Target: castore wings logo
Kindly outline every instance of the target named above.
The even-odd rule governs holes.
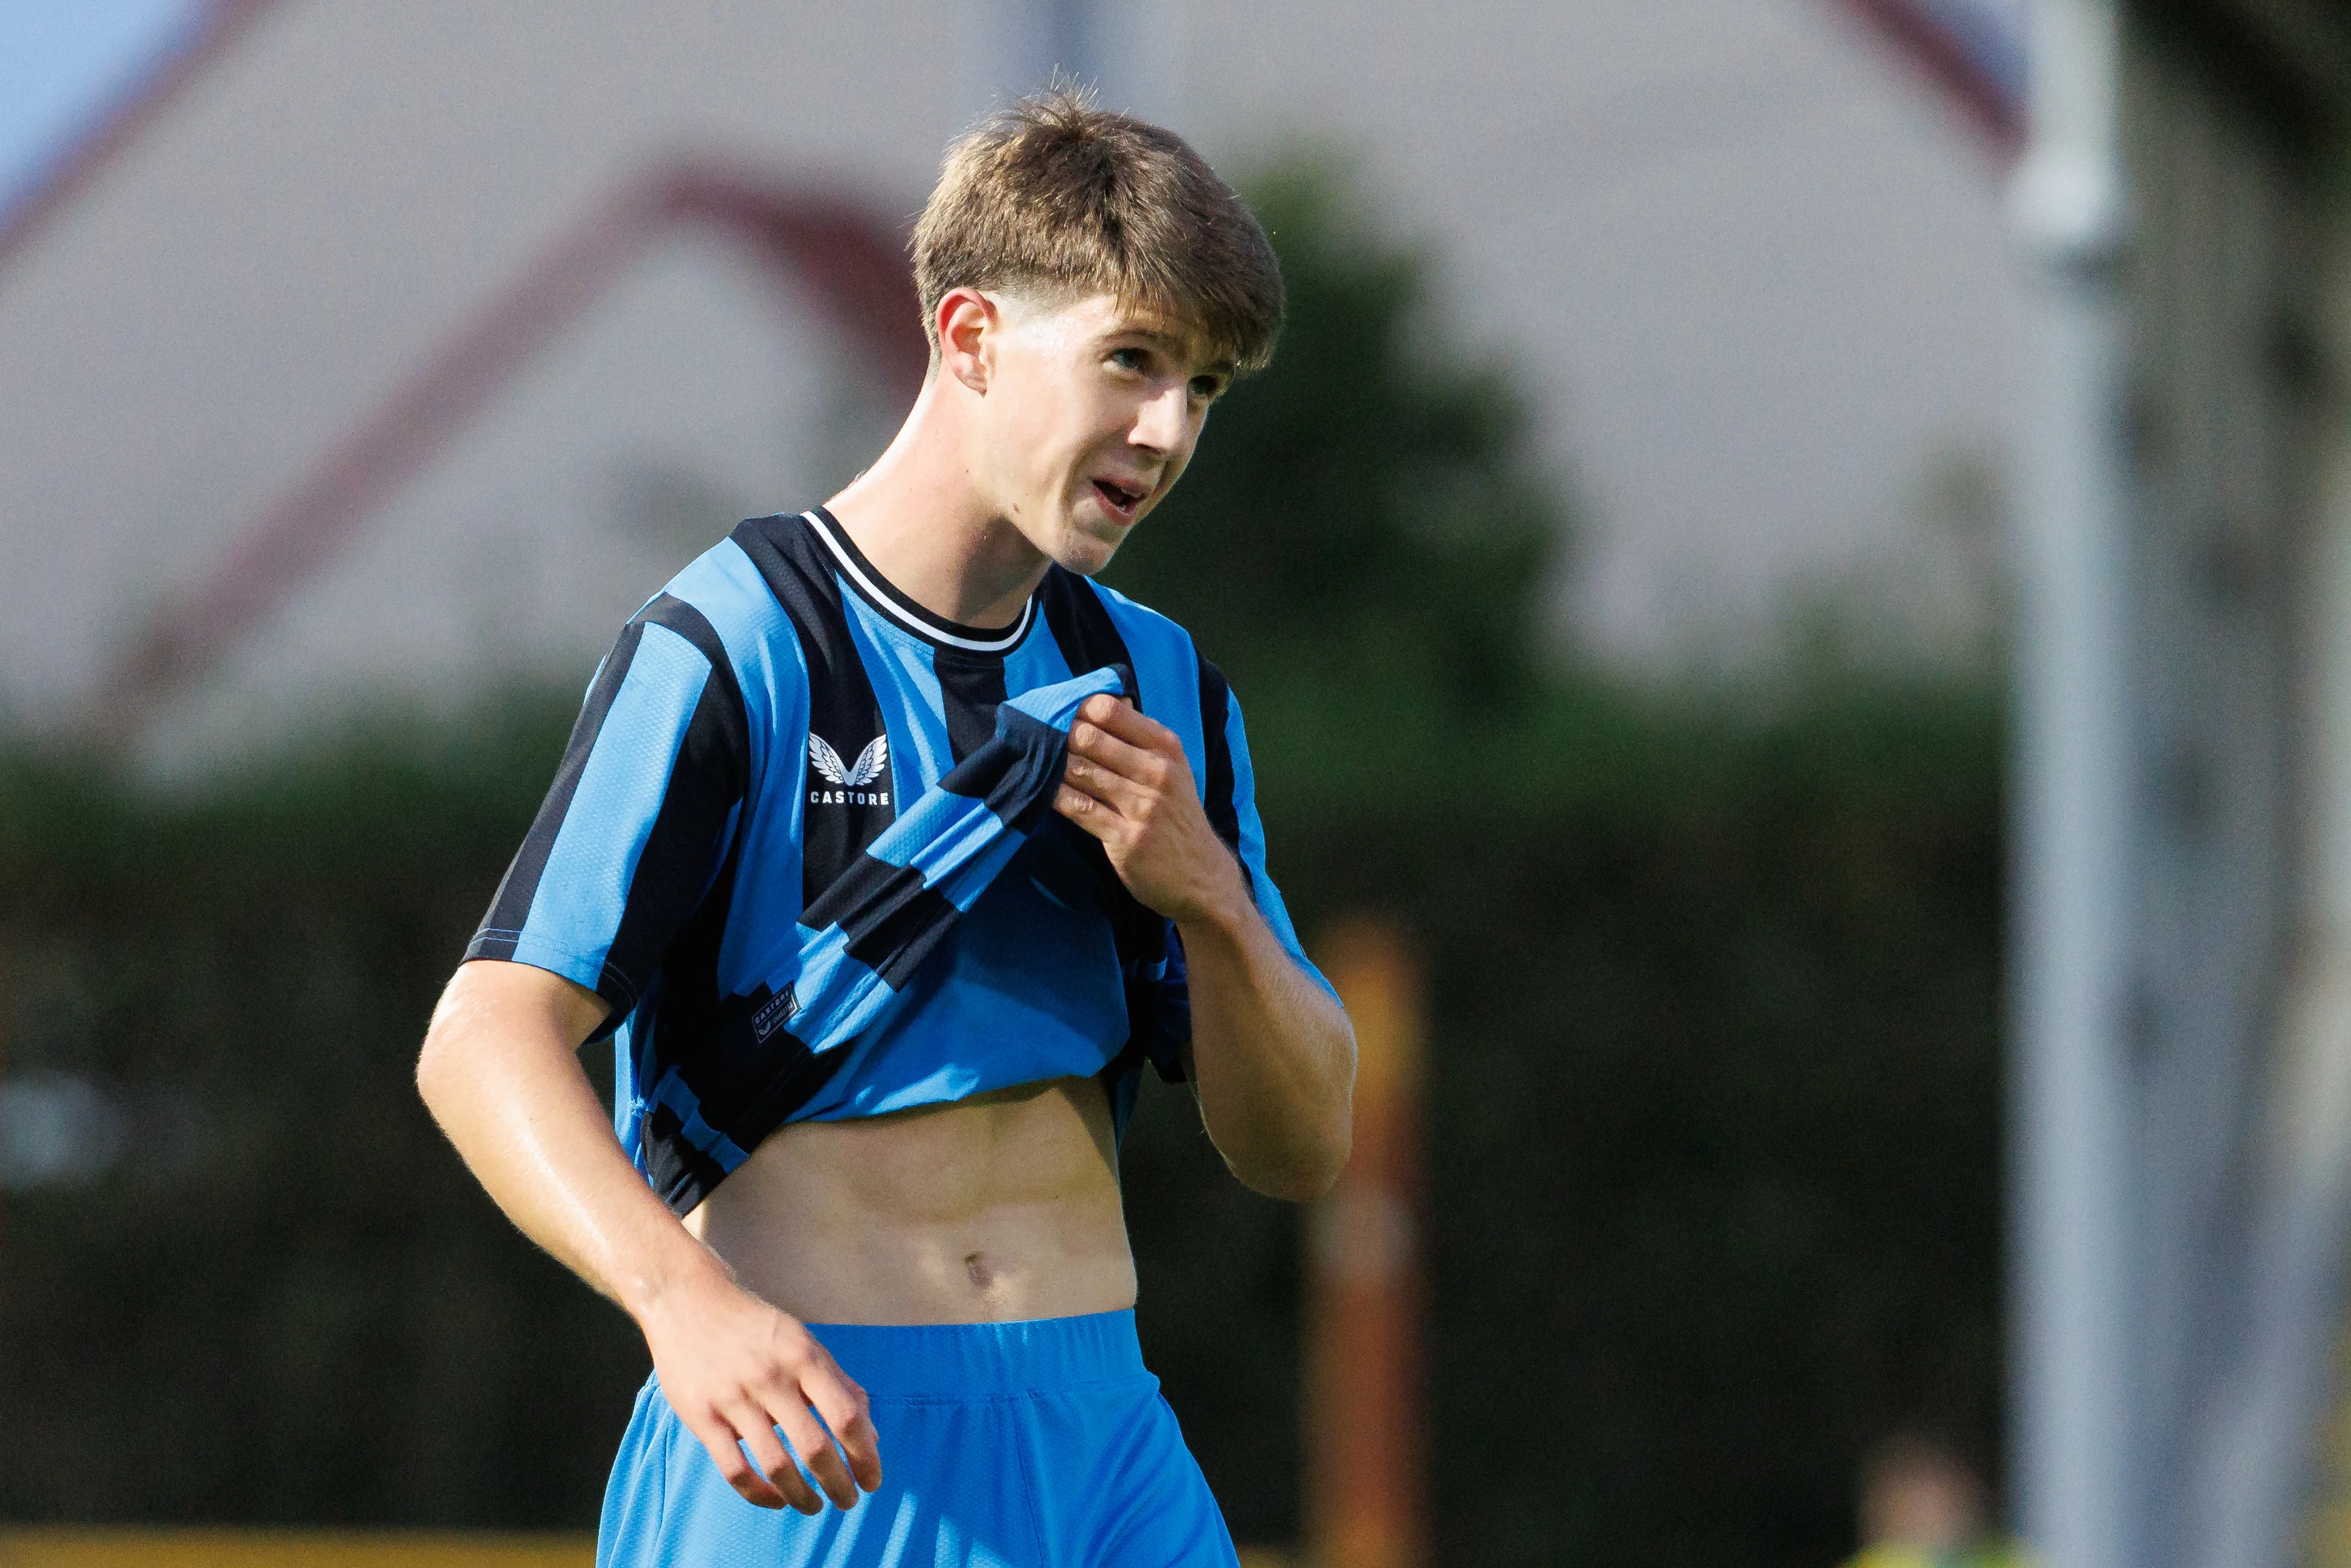
[[[889,791],[865,788],[880,779],[887,764],[887,736],[878,736],[863,747],[853,763],[844,763],[837,750],[811,730],[808,742],[810,764],[814,772],[837,789],[810,789],[809,799],[810,804],[890,804]]]

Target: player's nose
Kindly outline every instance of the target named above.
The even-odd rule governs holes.
[[[1178,452],[1186,437],[1189,410],[1185,384],[1175,382],[1149,399],[1139,409],[1129,436],[1132,444],[1164,455]]]

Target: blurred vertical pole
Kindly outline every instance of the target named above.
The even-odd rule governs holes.
[[[2252,1160],[2240,1347],[2205,1403],[2198,1457],[2201,1532],[2192,1562],[2211,1567],[2351,1562],[2351,1338],[2346,1338],[2345,1256],[2351,1216],[2351,210],[2328,212],[2316,302],[2321,367],[2303,408],[2311,417],[2314,512],[2302,590],[2297,766],[2303,814],[2299,906]]]
[[[9,1036],[15,1015],[10,982],[8,938],[12,934],[9,926],[0,923],[0,1092],[4,1094],[9,1069]],[[7,1266],[6,1207],[5,1190],[0,1188],[0,1280],[5,1280]],[[6,1157],[5,1150],[0,1150],[0,1160]]]
[[[988,0],[983,13],[992,43],[994,89],[1004,99],[1045,89],[1059,74],[1082,83],[1094,80],[1100,70],[1101,0]]]
[[[1418,1226],[1418,1093],[1425,1029],[1420,970],[1416,957],[1393,924],[1364,916],[1331,928],[1317,955],[1349,1010],[1359,1044],[1353,1156],[1338,1185],[1310,1210],[1305,1422],[1307,1561],[1311,1568],[1419,1568],[1426,1560]]]
[[[2022,1533],[2049,1568],[2149,1568],[2137,1552],[2132,1439],[2130,1139],[2131,877],[2136,839],[2126,653],[2130,621],[2120,298],[2115,271],[2125,214],[2118,129],[2121,19],[2115,0],[2031,0],[2029,146],[2011,191],[2016,228],[2037,267],[2025,424],[2019,443],[2020,597],[2011,1082],[2013,1470]]]
[[[1045,88],[1057,73],[1097,92],[1102,105],[1171,125],[1183,120],[1187,58],[1186,7],[1177,0],[985,0],[974,15],[985,36],[969,62],[986,74],[979,99],[999,105],[1014,95]]]

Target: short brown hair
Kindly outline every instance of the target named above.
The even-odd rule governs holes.
[[[1186,324],[1211,354],[1242,371],[1261,368],[1270,358],[1284,304],[1279,265],[1262,229],[1247,207],[1188,144],[1169,131],[1124,114],[1100,110],[1081,91],[1061,87],[1018,101],[952,143],[912,239],[915,280],[935,353],[937,304],[952,287],[1031,288],[1113,296],[1126,306]]]

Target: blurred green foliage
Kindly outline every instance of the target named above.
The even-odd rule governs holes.
[[[1854,1467],[1868,1444],[1900,1424],[1926,1424],[1989,1458],[1997,1440],[1999,1385],[1999,707],[1979,692],[1859,683],[1815,687],[1754,713],[1730,702],[1676,709],[1593,688],[1524,716],[1520,756],[1559,748],[1541,803],[1487,802],[1474,788],[1372,806],[1287,794],[1269,818],[1274,870],[1305,927],[1353,908],[1394,912],[1424,945],[1432,1007],[1426,1156],[1431,1281],[1427,1380],[1440,1563],[1821,1565],[1851,1550]],[[1214,1158],[1185,1119],[1168,1115],[1131,1140],[1127,1165],[1148,1348],[1238,1528],[1277,1539],[1297,1484],[1284,1328],[1295,1309],[1296,1231],[1289,1217],[1216,1182]]]
[[[460,737],[388,734],[275,768],[196,801],[161,801],[85,768],[21,763],[0,773],[0,1066],[21,1082],[69,1072],[102,1085],[124,1115],[124,1158],[90,1186],[0,1197],[0,1517],[176,1521],[578,1521],[592,1518],[623,1392],[643,1375],[624,1322],[510,1232],[424,1116],[413,1087],[414,1051],[431,1005],[560,753],[565,715],[546,700],[513,706]]]
[[[1290,277],[1292,313],[1276,369],[1229,393],[1184,486],[1115,564],[1113,581],[1190,624],[1247,702],[1275,870],[1305,931],[1352,909],[1392,911],[1425,946],[1433,1009],[1426,1113],[1431,1452],[1439,1563],[1802,1567],[1849,1550],[1853,1464],[1889,1426],[1927,1419],[1984,1448],[1998,1421],[2000,702],[1980,681],[1814,665],[1778,684],[1681,695],[1558,667],[1539,638],[1566,522],[1501,375],[1453,363],[1433,347],[1415,257],[1375,244],[1329,179],[1296,175],[1259,193]],[[123,1108],[129,1156],[90,1186],[0,1197],[0,1518],[589,1525],[644,1360],[626,1321],[512,1235],[431,1126],[411,1088],[412,1054],[434,996],[528,820],[561,747],[569,699],[517,696],[462,726],[389,725],[166,800],[88,765],[26,757],[0,768],[0,1071],[85,1074]],[[1186,1094],[1152,1086],[1124,1152],[1147,1349],[1241,1540],[1290,1540],[1297,1528],[1298,1213],[1239,1189],[1207,1147]]]

